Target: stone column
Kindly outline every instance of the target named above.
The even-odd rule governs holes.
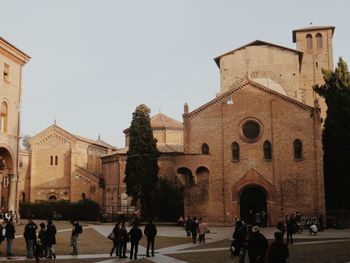
[[[17,189],[18,178],[17,174],[9,174],[9,182],[10,180],[9,187],[9,193],[8,206],[8,210],[11,211],[16,212],[17,191]]]

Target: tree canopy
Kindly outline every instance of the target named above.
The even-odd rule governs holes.
[[[126,183],[126,193],[132,197],[133,205],[140,201],[142,206],[142,210],[145,216],[151,216],[152,211],[150,211],[151,205],[151,197],[156,185],[158,181],[158,173],[159,169],[157,161],[159,154],[156,145],[156,140],[153,136],[150,120],[150,110],[146,105],[142,104],[138,106],[133,114],[131,125],[128,132],[129,134],[129,148],[127,154],[127,158],[124,183]]]
[[[324,154],[324,170],[326,197],[326,201],[328,208],[350,208],[350,205],[345,198],[347,192],[350,186],[350,101],[350,76],[346,62],[340,57],[335,71],[327,70],[322,70],[325,83],[322,85],[314,85],[314,91],[322,97],[324,97],[327,107],[327,111],[322,138]]]

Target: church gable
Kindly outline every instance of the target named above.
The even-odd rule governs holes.
[[[39,146],[47,144],[53,146],[53,147],[59,144],[69,144],[76,141],[75,137],[73,136],[69,133],[55,125],[53,125],[36,135],[31,138],[31,147],[34,149]]]
[[[246,78],[244,82],[243,79],[240,83],[236,83],[230,90],[226,92],[198,108],[187,114],[183,114],[185,119],[191,119],[201,114],[207,110],[215,105],[223,104],[227,104],[234,103],[234,98],[237,93],[242,90],[247,88],[251,88],[259,90],[266,94],[266,95],[274,97],[274,98],[293,105],[307,111],[312,112],[314,108],[300,102],[294,99],[284,95],[278,92],[268,88],[260,84]]]

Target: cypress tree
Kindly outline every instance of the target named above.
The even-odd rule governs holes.
[[[346,62],[341,57],[334,72],[329,70],[322,70],[325,83],[322,85],[314,85],[314,91],[325,99],[327,106],[327,113],[323,130],[322,139],[324,154],[324,174],[325,182],[326,202],[327,208],[350,208],[350,204],[347,200],[346,196],[350,187],[350,102],[350,76]]]
[[[132,197],[132,201],[134,205],[139,201],[141,202],[142,210],[143,214],[147,217],[153,216],[152,209],[151,210],[152,204],[151,200],[152,194],[158,181],[158,173],[159,169],[157,161],[159,154],[156,145],[156,140],[153,136],[153,132],[151,128],[150,119],[150,110],[146,105],[142,104],[138,106],[133,114],[131,125],[129,129],[129,148],[127,154],[127,158],[124,183],[126,183],[126,193]]]

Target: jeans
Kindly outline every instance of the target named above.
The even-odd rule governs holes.
[[[7,243],[6,254],[7,256],[11,256],[13,255],[12,252],[13,254],[12,250],[13,240],[12,238],[7,238]]]
[[[137,259],[138,247],[139,243],[138,245],[138,241],[137,243],[131,243],[130,256],[130,258],[131,260],[134,254],[134,259]]]
[[[149,250],[151,246],[151,252],[153,257],[154,255],[154,243],[155,237],[147,237],[147,256],[149,256]]]
[[[48,246],[49,257],[53,257],[54,253],[55,255],[54,245],[53,244]]]
[[[73,254],[78,254],[78,237],[77,235],[73,235],[72,234],[70,243],[73,248]]]
[[[29,258],[33,258],[34,241],[35,240],[26,240],[26,244],[27,256]]]

